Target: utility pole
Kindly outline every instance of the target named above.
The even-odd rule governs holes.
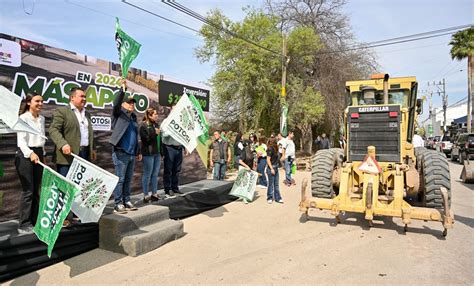
[[[471,134],[471,126],[472,116],[471,111],[472,113],[474,108],[471,105],[473,104],[472,93],[473,93],[472,86],[472,55],[468,55],[468,92],[467,111],[467,132]]]
[[[433,113],[432,96],[433,93],[430,89],[429,94],[429,122],[428,133],[431,138],[434,135],[433,132],[435,117]]]
[[[447,121],[446,116],[448,101],[448,95],[446,94],[445,85],[445,79],[443,78],[442,82],[440,81],[439,83],[433,82],[433,84],[432,85],[437,87],[438,89],[437,94],[442,96],[443,115],[443,134],[446,132],[447,128]],[[430,85],[429,82],[428,85]],[[440,87],[441,85],[441,89]]]
[[[444,122],[443,126],[444,132],[445,133],[447,129],[446,115],[448,99],[448,95],[446,94],[445,87],[445,80],[443,77],[442,86],[442,93],[443,111],[443,116]],[[438,91],[438,94],[440,94],[440,91]]]
[[[286,137],[288,133],[288,126],[287,122],[288,112],[288,107],[286,103],[286,76],[287,66],[290,60],[290,59],[287,55],[286,40],[286,36],[285,36],[282,31],[282,55],[283,53],[282,62],[282,66],[281,95],[280,99],[281,109],[280,128],[280,132],[282,136]]]

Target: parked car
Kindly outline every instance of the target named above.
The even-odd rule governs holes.
[[[448,158],[451,154],[452,148],[452,144],[450,136],[446,135],[443,135],[439,141],[435,143],[435,150],[442,152],[448,156]]]
[[[441,136],[433,136],[435,137],[430,137],[429,141],[427,142],[426,147],[428,149],[435,149],[435,147],[436,143],[440,140]]]
[[[474,133],[463,133],[458,136],[456,141],[454,143],[452,148],[451,159],[453,161],[459,160],[459,161],[462,165],[467,158],[469,158],[470,159],[474,157]]]

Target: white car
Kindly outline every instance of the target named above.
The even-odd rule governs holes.
[[[446,154],[446,156],[450,156],[451,155],[452,147],[453,144],[452,144],[450,136],[446,135],[443,135],[438,143],[437,141],[436,144],[435,149],[440,152],[442,152]]]

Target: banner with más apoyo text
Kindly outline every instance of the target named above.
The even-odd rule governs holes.
[[[48,132],[52,119],[53,112],[58,108],[69,104],[69,92],[74,87],[82,87],[85,91],[87,101],[86,110],[91,114],[94,133],[94,141],[97,153],[97,159],[94,163],[101,168],[111,173],[115,173],[112,157],[112,150],[109,139],[112,132],[111,127],[113,102],[120,89],[121,68],[120,64],[62,49],[18,37],[0,33],[0,37],[2,44],[0,64],[0,84],[20,97],[24,97],[27,93],[36,92],[42,95],[44,100],[43,109],[41,113],[45,118],[46,137],[50,137]],[[17,149],[17,135],[14,133],[0,134],[0,170],[0,195],[3,199],[0,209],[0,222],[18,218],[21,184],[15,168],[15,156]],[[147,108],[152,107],[158,111],[159,123],[167,116],[169,108],[158,103],[158,82],[164,76],[148,71],[131,67],[127,79],[127,96],[132,95],[136,101],[135,109],[140,124]],[[197,153],[184,157],[179,183],[184,184],[206,179],[206,170]],[[143,189],[141,181],[143,165],[140,161],[136,163],[131,187],[133,193],[141,193]],[[54,144],[48,139],[45,147],[47,164],[54,169],[55,165],[53,159]],[[0,133],[10,132],[0,122]],[[159,188],[162,188],[162,176],[160,172]]]

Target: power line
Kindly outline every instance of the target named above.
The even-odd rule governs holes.
[[[391,45],[409,42],[427,39],[437,37],[453,34],[455,31],[451,31],[453,32],[448,32],[436,35],[427,36],[410,39],[403,40],[391,42],[386,43],[382,44],[371,45],[370,43],[367,45],[362,45],[357,47],[349,48],[333,51],[318,52],[314,54],[328,54],[339,53],[356,50],[373,48],[378,47]]]
[[[456,107],[463,104],[467,102],[467,97],[468,96],[464,97],[458,101],[448,106],[447,106],[446,110]],[[442,108],[434,114],[431,116],[435,116],[443,112],[443,110]],[[431,119],[429,118],[428,118],[424,120],[423,119],[422,124],[423,124],[427,121]]]
[[[193,38],[169,32],[155,28],[141,24],[137,22],[132,21],[128,19],[124,18],[121,17],[120,19],[133,24],[163,33],[192,40],[197,41],[196,38]],[[84,9],[92,11],[96,13],[111,17],[115,19],[117,17],[115,16],[95,9],[85,6],[79,4],[71,1],[72,0],[63,0],[68,4],[73,5]]]
[[[448,70],[444,75],[440,76],[442,78],[446,76],[448,74],[450,74],[462,64],[464,62],[460,62],[453,67]]]
[[[159,18],[177,25],[195,32],[200,33],[199,31],[195,29],[177,22],[172,20],[153,12],[148,10],[141,7],[128,2],[126,0],[122,0],[122,2],[137,9],[155,16]]]
[[[365,49],[397,44],[421,40],[453,34],[456,31],[471,27],[473,24],[464,25],[451,27],[409,35],[393,38],[371,42],[364,44],[358,44],[348,48],[335,51],[327,51],[314,53],[307,55],[329,54],[338,53],[356,50]],[[214,23],[198,13],[180,4],[173,0],[162,0],[162,2],[171,7],[206,24],[224,32],[236,38],[238,38],[244,41],[281,57],[287,57],[280,53],[259,44],[241,36],[231,31],[219,24]],[[198,33],[201,33],[194,29],[164,17],[144,8],[130,3],[125,0],[122,0],[122,2],[142,11],[153,15],[170,22]]]
[[[442,29],[429,31],[421,33],[414,34],[383,40],[381,40],[367,43],[370,45],[378,44],[386,42],[396,41],[401,40],[418,37],[434,34],[444,33],[445,32],[461,30],[472,26],[472,24],[466,24],[468,25],[463,25],[446,28]]]
[[[380,54],[387,53],[392,53],[397,52],[410,50],[419,49],[430,47],[445,45],[446,45],[445,42],[441,43],[430,45],[416,46],[416,47],[401,49],[385,51],[379,51],[376,53]],[[440,57],[435,57],[438,58]]]
[[[233,32],[219,24],[214,23],[198,13],[174,1],[168,1],[162,0],[162,2],[171,7],[175,9],[204,23],[224,32],[234,37],[242,40],[253,45],[279,56],[283,58],[287,57],[278,52],[257,43]]]
[[[451,60],[449,63],[444,66],[443,67],[442,69],[435,74],[435,76],[431,77],[428,81],[428,82],[436,78],[440,74],[449,66],[455,61],[453,61]]]

